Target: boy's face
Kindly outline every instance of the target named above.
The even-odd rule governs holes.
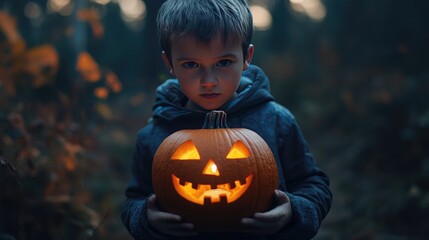
[[[243,53],[240,41],[228,41],[225,45],[220,37],[216,37],[208,44],[201,43],[190,37],[179,37],[172,40],[171,51],[171,64],[163,51],[162,55],[163,59],[169,69],[171,74],[177,78],[184,94],[189,98],[190,102],[188,106],[195,104],[207,110],[211,110],[218,109],[234,96],[239,85],[242,71],[248,68],[253,54],[253,45],[250,45],[246,59],[243,60]]]

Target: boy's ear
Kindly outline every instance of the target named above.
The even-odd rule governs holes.
[[[248,68],[251,62],[253,56],[254,50],[254,46],[253,44],[249,44],[248,51],[247,49],[247,54],[244,60],[243,70],[249,69]]]
[[[161,53],[164,64],[166,65],[169,70],[170,74],[174,76],[175,75],[174,72],[172,65],[170,62],[170,61],[166,53],[164,52],[166,51],[162,51],[162,53]]]

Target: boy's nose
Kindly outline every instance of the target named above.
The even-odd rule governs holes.
[[[213,87],[217,85],[217,81],[216,77],[212,74],[208,74],[203,77],[202,76],[201,82],[201,86],[206,87]]]

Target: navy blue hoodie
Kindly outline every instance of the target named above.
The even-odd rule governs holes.
[[[259,67],[251,65],[242,75],[236,97],[221,109],[227,113],[227,125],[231,128],[245,128],[253,130],[261,136],[270,147],[277,162],[279,181],[278,189],[285,192],[290,199],[293,213],[293,220],[277,233],[269,236],[263,236],[247,235],[235,233],[220,233],[200,234],[186,239],[309,239],[316,235],[322,221],[330,209],[332,198],[328,178],[324,172],[318,167],[314,158],[293,115],[284,107],[275,102],[270,92],[269,80]],[[147,125],[138,132],[132,167],[132,178],[126,190],[126,199],[122,213],[122,220],[132,236],[136,239],[178,239],[176,238],[169,238],[156,232],[149,226],[147,218],[147,199],[153,192],[151,171],[153,157],[158,147],[167,136],[181,129],[201,129],[207,110],[191,110],[184,107],[188,99],[181,90],[177,80],[172,79],[167,81],[158,87],[152,117]]]

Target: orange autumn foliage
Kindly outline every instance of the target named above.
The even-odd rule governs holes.
[[[92,57],[88,52],[84,51],[78,55],[78,57],[76,65],[76,69],[84,80],[90,82],[96,82],[100,80],[102,75],[101,70],[98,64]]]

